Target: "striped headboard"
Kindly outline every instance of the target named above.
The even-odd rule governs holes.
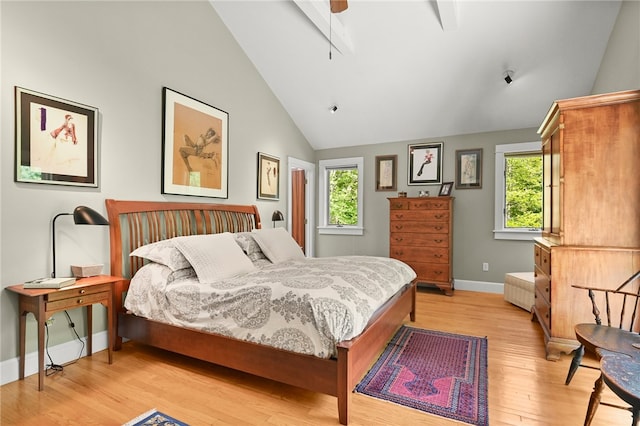
[[[110,251],[111,275],[118,276],[130,279],[143,264],[142,259],[128,256],[131,252],[142,245],[179,236],[220,233],[225,232],[247,232],[261,227],[259,212],[255,205],[240,205],[139,201],[131,201],[108,199],[105,201],[110,226]]]

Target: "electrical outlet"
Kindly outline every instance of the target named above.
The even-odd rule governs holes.
[[[50,318],[46,320],[46,324],[49,326],[52,326],[54,322],[54,317],[50,317]]]
[[[485,261],[482,265],[482,270],[486,272],[489,271],[489,264],[486,262]]]

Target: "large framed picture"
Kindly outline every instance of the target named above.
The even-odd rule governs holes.
[[[257,196],[259,199],[274,200],[278,200],[279,196],[280,158],[267,154],[259,152],[258,155],[258,171]]]
[[[442,164],[443,142],[434,142],[436,143],[416,144],[409,145],[408,172],[408,185],[439,184],[442,182]]]
[[[456,150],[456,176],[455,189],[478,189],[482,188],[482,149]]]
[[[20,182],[80,186],[98,188],[98,122],[99,112],[97,108],[15,86],[16,147],[15,158],[15,181]]]
[[[375,191],[397,191],[397,155],[385,155],[383,156],[376,156],[375,159],[376,186]]]
[[[228,198],[228,129],[229,113],[168,88],[163,87],[163,133],[162,193],[221,198]]]

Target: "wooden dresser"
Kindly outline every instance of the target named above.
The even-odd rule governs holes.
[[[413,268],[417,275],[418,284],[426,284],[440,288],[447,295],[452,296],[454,288],[452,273],[453,227],[453,197],[442,197],[390,198],[390,257],[403,261]]]
[[[640,90],[636,90],[557,101],[552,106],[539,131],[542,137],[543,150],[543,230],[541,238],[536,239],[534,247],[535,271],[535,297],[534,314],[544,331],[547,359],[556,361],[562,353],[569,353],[580,345],[575,339],[574,326],[579,323],[592,322],[591,305],[585,290],[574,289],[571,285],[578,285],[612,289],[618,286],[640,268],[640,172],[637,164],[640,159]]]

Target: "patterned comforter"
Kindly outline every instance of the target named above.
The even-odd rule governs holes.
[[[166,323],[202,330],[295,352],[327,358],[336,356],[336,344],[341,341],[352,339],[362,332],[374,312],[405,285],[416,277],[415,272],[405,264],[394,259],[368,256],[344,256],[336,257],[295,259],[275,264],[269,263],[255,271],[211,284],[201,284],[192,268],[172,272],[168,267],[154,263],[147,264],[133,277],[124,305],[133,314]]]

